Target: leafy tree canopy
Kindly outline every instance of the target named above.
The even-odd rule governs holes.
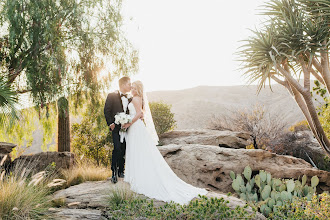
[[[19,93],[27,93],[31,94],[33,102],[37,107],[43,107],[48,103],[56,100],[60,97],[75,94],[78,102],[80,97],[83,93],[93,100],[96,93],[105,88],[114,77],[137,72],[138,54],[124,35],[122,30],[123,20],[121,13],[122,0],[111,1],[101,0],[5,0],[0,3],[0,74],[13,89]],[[98,76],[99,72],[108,65],[109,73],[102,80]]]

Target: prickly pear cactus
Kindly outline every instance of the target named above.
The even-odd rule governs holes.
[[[259,174],[252,176],[252,170],[250,166],[246,166],[242,174],[236,174],[232,171],[230,172],[230,176],[233,180],[232,185],[233,188],[242,199],[255,204],[265,216],[269,216],[270,213],[276,211],[278,207],[284,205],[284,203],[291,202],[296,198],[306,197],[309,200],[311,200],[313,195],[316,191],[316,187],[319,183],[319,179],[316,175],[311,178],[311,186],[307,186],[307,176],[304,174],[301,180],[287,179],[282,179],[272,178],[271,174],[263,170],[259,170]]]

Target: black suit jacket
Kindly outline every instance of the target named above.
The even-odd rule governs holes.
[[[122,102],[119,91],[115,91],[117,92],[109,93],[108,95],[105,104],[104,109],[104,113],[107,123],[108,126],[113,123],[114,123],[115,119],[115,115],[120,112],[124,112]]]

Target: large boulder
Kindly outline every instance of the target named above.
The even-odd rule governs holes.
[[[219,131],[220,130],[201,129],[196,130],[177,130],[166,133],[160,136],[160,141],[163,145],[174,144],[194,144],[207,145],[211,145],[230,148],[244,148],[248,145],[248,141],[250,137],[250,134],[242,132],[235,132],[227,130]]]
[[[19,166],[17,167],[32,166],[34,172],[37,172],[45,170],[49,165],[53,163],[55,165],[55,169],[57,170],[62,169],[67,169],[72,167],[74,163],[74,154],[69,152],[43,152],[38,154],[30,155],[24,155],[17,158],[13,161],[12,167]]]
[[[12,149],[16,147],[16,145],[11,143],[1,142],[0,143],[0,154],[8,154],[12,152]]]
[[[305,161],[291,156],[278,155],[264,150],[231,149],[212,146],[193,144],[177,145],[173,145],[160,146],[159,149],[167,162],[176,174],[185,181],[199,187],[206,187],[223,192],[234,192],[231,185],[232,181],[229,174],[231,170],[237,173],[241,173],[248,164],[254,172],[261,170],[269,171],[273,177],[280,178],[292,178],[296,179],[303,176],[304,174],[308,177],[309,181],[312,176],[316,175],[320,178],[319,190],[326,191],[330,191],[330,172],[319,170],[313,167]]]

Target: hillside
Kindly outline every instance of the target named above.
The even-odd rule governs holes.
[[[149,101],[164,101],[164,102],[172,105],[172,110],[175,114],[175,118],[177,121],[177,129],[183,129],[204,128],[208,126],[209,121],[211,120],[213,115],[227,114],[231,111],[227,110],[250,108],[256,104],[264,105],[268,109],[270,114],[275,113],[281,113],[285,114],[285,120],[292,124],[303,119],[304,117],[294,100],[291,97],[283,86],[277,84],[272,86],[272,91],[267,87],[261,90],[259,95],[256,94],[257,90],[257,86],[201,86],[189,89],[173,91],[157,91],[148,93]]]

